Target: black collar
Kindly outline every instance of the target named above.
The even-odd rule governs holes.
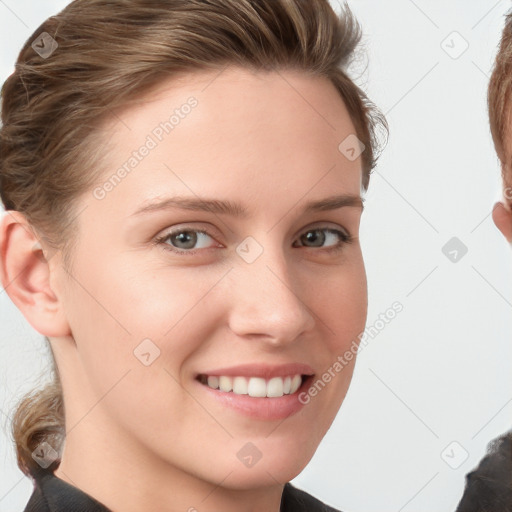
[[[43,472],[35,477],[34,484],[34,490],[23,512],[112,512],[110,509],[80,489],[55,476],[52,472]],[[282,512],[340,512],[326,505],[307,493],[288,483],[284,486],[280,510]]]

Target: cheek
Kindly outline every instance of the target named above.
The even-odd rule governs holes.
[[[147,337],[156,343],[176,336],[184,336],[190,329],[199,328],[198,313],[203,307],[209,291],[219,278],[215,272],[204,273],[192,268],[172,268],[169,264],[165,269],[159,264],[151,267],[138,264],[133,258],[125,261],[117,261],[109,267],[108,262],[96,271],[88,286],[89,294],[80,294],[79,305],[84,301],[101,317],[101,321],[110,325],[109,329],[119,332],[122,337],[129,336],[133,344]]]
[[[91,391],[89,408],[98,403],[97,413],[101,417],[110,417],[132,433],[151,441],[157,434],[161,435],[171,424],[177,436],[181,431],[181,422],[177,420],[176,411],[197,415],[201,415],[197,405],[181,388],[183,363],[211,333],[206,330],[216,323],[200,300],[211,286],[207,281],[189,277],[195,272],[187,272],[188,279],[179,279],[176,272],[172,278],[158,279],[132,266],[131,271],[118,267],[115,272],[109,271],[106,265],[89,271],[88,278],[77,271],[75,278],[85,286],[76,286],[68,303],[68,318],[80,355],[81,369],[84,373],[84,387],[90,386]]]
[[[91,383],[102,393],[128,370],[164,366],[176,374],[182,362],[195,348],[194,343],[198,344],[209,333],[203,332],[211,323],[201,304],[201,299],[207,291],[208,281],[192,277],[195,272],[181,273],[149,272],[132,264],[110,265],[105,257],[100,265],[77,268],[73,275],[71,292],[65,301],[66,314],[83,363],[91,373]],[[143,360],[152,360],[151,367],[144,366]],[[197,321],[201,314],[201,322]]]
[[[331,277],[326,279],[323,292],[316,287],[317,295],[316,305],[314,310],[325,324],[326,328],[332,335],[328,337],[330,341],[330,350],[338,352],[343,350],[346,345],[351,343],[364,329],[367,316],[367,283],[363,260],[355,260],[349,265],[340,267],[339,273],[331,273]]]

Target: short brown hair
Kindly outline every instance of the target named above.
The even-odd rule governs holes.
[[[503,180],[506,188],[512,186],[512,133],[510,126],[512,107],[512,11],[505,16],[505,23],[488,88],[488,104],[490,128],[495,148],[501,163]]]
[[[94,186],[102,162],[101,126],[115,110],[126,106],[163,81],[188,71],[220,69],[229,64],[257,70],[292,69],[328,78],[337,89],[349,112],[358,137],[365,146],[362,156],[364,189],[368,187],[370,173],[378,155],[378,128],[387,129],[385,119],[345,71],[361,38],[360,27],[346,6],[338,16],[327,0],[75,0],[62,11],[42,24],[24,45],[17,60],[14,73],[3,84],[0,138],[0,196],[5,208],[22,212],[50,246],[62,251],[64,264],[76,233],[74,206],[79,196]],[[54,378],[49,386],[22,399],[14,415],[12,431],[17,451],[18,466],[27,476],[42,471],[31,455],[39,444],[46,441],[58,452],[65,432],[63,399],[58,370],[52,353]],[[45,32],[59,45],[52,55],[42,58],[31,44]],[[54,471],[58,460],[47,469]]]

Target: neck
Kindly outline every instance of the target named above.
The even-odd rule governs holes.
[[[218,475],[217,482],[208,482],[194,475],[189,474],[161,459],[154,458],[148,459],[147,454],[133,446],[133,440],[128,439],[118,432],[113,438],[110,434],[102,438],[98,429],[85,434],[85,429],[76,427],[67,437],[61,459],[61,463],[54,473],[57,477],[85,492],[113,511],[134,512],[148,512],[156,510],[163,512],[184,512],[254,512],[264,510],[272,512],[279,512],[282,493],[284,486],[269,478],[268,485],[250,489],[230,488],[230,474]],[[115,447],[126,447],[122,456],[116,456]],[[108,439],[117,439],[114,444]]]

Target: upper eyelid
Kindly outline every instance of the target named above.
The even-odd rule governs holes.
[[[345,243],[356,240],[357,239],[346,227],[337,225],[336,227],[326,225],[326,221],[318,221],[319,225],[315,223],[302,229],[297,236],[299,236],[304,233],[318,229],[322,231],[329,231],[329,230],[341,232],[346,238]],[[215,236],[209,233],[207,228],[200,227],[194,227],[185,225],[185,226],[172,229],[168,231],[164,231],[162,235],[158,235],[153,239],[156,241],[165,241],[169,236],[189,231],[203,233],[210,237],[217,243],[219,243]],[[191,253],[197,251],[206,250],[206,248],[201,249],[181,249],[182,251]],[[179,247],[174,249],[180,251]]]
[[[209,236],[213,237],[213,235],[209,232],[211,228],[188,226],[186,224],[182,227],[172,228],[168,228],[168,230],[163,230],[162,234],[157,234],[155,238],[160,238],[168,236],[174,234],[189,231],[197,232],[201,232]],[[327,225],[330,221],[318,221],[310,225],[305,227],[300,230],[299,233],[303,233],[311,230],[318,229],[326,230],[331,229],[336,230],[345,231],[346,235],[352,236],[350,230],[343,226],[338,225],[334,227]]]

